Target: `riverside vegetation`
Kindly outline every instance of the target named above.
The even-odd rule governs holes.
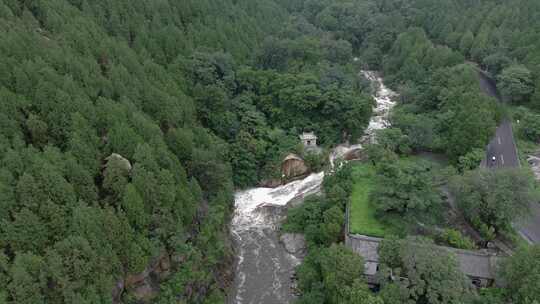
[[[533,1],[363,1],[294,1],[289,8],[304,15],[314,24],[351,41],[365,68],[383,71],[387,83],[401,95],[390,117],[392,127],[378,133],[378,144],[367,147],[366,152],[377,176],[368,182],[363,176],[374,173],[356,165],[353,189],[372,192],[370,196],[353,192],[352,203],[370,203],[375,212],[357,209],[361,214],[356,216],[351,212],[351,228],[385,236],[387,232],[408,234],[409,223],[441,219],[444,199],[438,185],[448,183],[464,216],[480,233],[484,240],[514,233],[511,224],[522,213],[527,213],[527,203],[537,200],[536,187],[528,168],[490,172],[477,168],[484,155],[483,150],[499,122],[505,117],[520,119],[517,136],[537,149],[538,138],[535,134],[538,97],[538,47],[536,38],[540,33],[529,26],[539,23],[533,16],[540,11],[540,3]],[[365,291],[365,284],[356,281],[359,269],[342,267],[348,249],[318,241],[319,249],[312,250],[299,270],[299,284],[302,289],[301,303],[534,303],[540,300],[539,279],[532,279],[519,288],[513,281],[504,288],[492,288],[476,291],[466,285],[453,256],[433,256],[433,241],[408,237],[425,248],[413,254],[404,242],[390,242],[381,248],[382,269],[392,269],[394,274],[405,276],[409,280],[389,282],[381,280],[381,292],[376,295]],[[517,248],[517,253],[501,266],[499,276],[505,281],[512,280],[517,269],[526,278],[537,277],[539,272],[538,256],[540,249],[537,245]],[[437,173],[422,163],[400,161],[420,151],[443,153],[448,159],[451,166]],[[493,98],[486,96],[479,87],[477,73],[470,61],[475,62],[495,79],[506,105],[502,106]],[[322,214],[304,223],[304,231],[309,241],[313,225],[325,230],[326,218],[323,214],[315,212],[306,205],[290,212],[289,223],[302,218],[298,213]],[[476,248],[475,244],[455,230],[450,229],[434,237],[435,241],[462,248]],[[325,266],[327,259],[334,260],[333,269]],[[399,229],[391,229],[397,221]],[[359,262],[351,259],[349,265]]]
[[[172,258],[171,274],[161,279],[155,303],[224,303],[231,275],[227,272],[232,260],[228,230],[235,187],[249,187],[264,179],[279,176],[279,162],[286,153],[297,149],[297,134],[305,130],[315,131],[325,146],[359,138],[370,117],[373,103],[367,84],[356,76],[359,68],[383,71],[387,81],[401,96],[391,118],[393,127],[381,134],[383,145],[368,148],[374,163],[388,163],[397,157],[424,150],[445,153],[460,173],[454,180],[467,216],[490,233],[507,231],[515,214],[510,212],[529,198],[530,183],[523,172],[511,173],[522,182],[509,187],[509,176],[488,176],[502,191],[491,196],[480,181],[486,173],[475,171],[482,150],[506,111],[494,99],[484,96],[478,88],[475,71],[465,61],[474,61],[496,78],[501,92],[521,121],[518,134],[523,140],[533,144],[539,141],[540,79],[539,1],[529,0],[500,1],[402,0],[198,0],[172,1],[0,0],[0,299],[0,303],[112,303],[116,284],[129,276],[143,272],[153,260],[164,253]],[[438,267],[420,267],[431,280],[425,289],[388,283],[379,295],[371,293],[360,277],[363,262],[340,244],[345,205],[352,191],[351,169],[346,167],[324,181],[324,198],[309,200],[291,213],[284,229],[304,232],[312,249],[298,271],[303,303],[503,303],[507,301],[529,304],[540,300],[540,248],[533,246],[521,249],[502,268],[508,287],[476,292],[462,286],[453,261],[422,254]],[[421,180],[406,192],[415,196],[417,205],[385,198],[386,211],[402,216],[410,209],[440,203]],[[472,205],[474,196],[488,201],[504,199],[515,186],[523,196],[485,212],[482,206]],[[410,251],[402,247],[387,266],[412,270]],[[388,178],[408,176],[417,169],[394,164],[387,168]],[[128,286],[115,300],[125,303],[139,302]]]

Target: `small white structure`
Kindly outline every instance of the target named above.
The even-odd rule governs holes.
[[[317,136],[312,132],[304,132],[303,134],[299,136],[304,146],[304,148],[308,149],[311,148],[317,148]]]

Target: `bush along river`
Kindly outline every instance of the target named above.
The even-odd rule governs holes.
[[[284,219],[288,206],[295,202],[301,202],[304,197],[319,192],[324,178],[324,172],[311,174],[302,180],[298,180],[276,188],[257,188],[239,191],[235,195],[235,210],[230,230],[234,240],[235,251],[237,256],[234,267],[235,277],[229,301],[230,304],[267,304],[290,303],[295,299],[293,281],[295,267],[299,265],[303,256],[303,241],[301,237],[293,235],[282,236],[280,241],[278,231],[280,222]],[[384,85],[382,78],[374,72],[362,70],[361,74],[371,82],[374,88],[374,98],[376,102],[371,120],[360,142],[365,143],[372,140],[376,130],[388,127],[388,113],[395,104],[393,100],[396,94]],[[333,150],[330,157],[330,163],[333,168],[334,161],[354,149],[361,149],[361,144],[353,146],[341,145]]]

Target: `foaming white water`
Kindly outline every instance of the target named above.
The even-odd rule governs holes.
[[[382,78],[375,71],[362,71],[359,73],[369,80],[374,88],[375,94],[372,96],[375,100],[375,106],[373,109],[373,114],[363,136],[360,140],[360,144],[353,145],[343,144],[338,146],[333,149],[329,159],[331,168],[334,169],[336,159],[342,159],[351,152],[363,149],[363,144],[370,143],[374,143],[376,139],[375,137],[377,129],[378,130],[384,129],[390,126],[390,122],[387,120],[391,109],[396,105],[395,98],[399,95],[387,87],[384,83]]]
[[[397,93],[385,86],[382,78],[373,71],[361,71],[362,75],[369,80],[372,84],[376,86],[374,98],[376,102],[372,117],[366,130],[363,139],[365,139],[369,142],[373,142],[375,139],[375,135],[376,131],[389,127],[390,125],[388,118],[389,113],[396,103],[394,99],[397,97]]]
[[[292,302],[291,277],[294,272],[294,268],[300,264],[301,260],[295,256],[286,252],[279,242],[277,234],[277,227],[281,217],[279,209],[285,207],[291,200],[301,198],[319,191],[324,178],[324,171],[276,188],[256,188],[237,192],[235,196],[235,210],[231,230],[236,242],[236,250],[238,257],[235,269],[236,273],[233,294],[229,302],[230,304],[256,303],[261,304],[288,303]],[[345,157],[350,152],[362,149],[362,144],[374,141],[375,131],[389,127],[388,115],[395,102],[392,100],[397,94],[385,86],[381,77],[371,71],[360,71],[376,88],[374,96],[376,103],[373,111],[373,115],[365,132],[358,145],[341,145],[335,148],[330,155],[331,168],[334,169],[334,162]]]
[[[268,218],[261,208],[276,206],[274,207],[284,206],[293,199],[308,195],[319,189],[324,177],[324,172],[309,175],[309,176],[302,180],[298,180],[276,188],[256,188],[244,191],[237,192],[235,196],[235,214],[232,222],[233,228],[236,232],[254,227],[271,228],[274,223],[268,221]]]
[[[235,268],[236,272],[234,293],[229,302],[234,304],[253,303],[288,303],[292,300],[291,279],[294,269],[300,262],[296,256],[288,253],[282,248],[277,235],[277,226],[282,217],[280,209],[285,207],[292,199],[299,199],[319,191],[324,177],[324,171],[276,188],[257,188],[237,192],[235,196],[235,210],[231,230],[236,242],[237,263]]]

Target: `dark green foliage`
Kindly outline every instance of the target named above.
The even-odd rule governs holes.
[[[344,287],[353,285],[364,272],[362,258],[341,245],[332,245],[332,246],[323,250],[319,257],[322,279],[325,288],[330,299],[329,303],[338,303],[342,302]]]
[[[223,243],[227,233],[224,229],[232,204],[232,177],[227,133],[220,129],[231,129],[231,119],[223,121],[212,115],[221,115],[220,108],[236,88],[234,74],[237,62],[247,63],[253,50],[268,32],[276,32],[287,13],[272,1],[192,1],[151,3],[143,1],[6,1],[0,1],[0,113],[0,210],[0,303],[111,303],[113,287],[126,276],[140,273],[164,251],[171,256],[182,256],[188,249],[201,254],[182,267],[177,263],[172,265],[172,273],[183,273],[186,289],[175,290],[172,297],[188,303],[199,303],[208,294],[208,302],[220,302],[223,298],[215,282],[218,276],[205,275],[204,279],[190,273],[195,269],[204,275],[219,269],[231,253]],[[113,153],[120,154],[124,161],[106,159]],[[191,76],[200,82],[199,88],[191,87]],[[191,58],[193,62],[191,71],[185,65]],[[164,291],[175,283],[164,282]],[[251,118],[258,129],[261,120]],[[204,127],[210,127],[221,139]]]
[[[404,303],[404,299],[407,299],[409,292],[406,287],[402,286],[401,284],[393,283],[389,283],[382,288],[380,292],[380,296],[383,301],[383,303],[388,304],[399,304]]]
[[[435,304],[450,303],[462,303],[472,293],[467,285],[465,275],[459,270],[457,258],[451,253],[435,247],[429,240],[411,237],[404,240],[389,240],[379,248],[383,263],[381,265],[382,273],[388,273],[388,270],[392,270],[392,276],[398,280],[394,282],[382,281],[383,289],[380,296],[388,303],[401,303],[410,301],[414,303],[431,303]]]
[[[501,273],[505,282],[508,284],[507,294],[508,298],[517,303],[531,304],[540,301],[540,247],[538,245],[534,246],[520,248],[513,256],[509,258],[501,269]]]
[[[526,140],[531,141],[536,143],[540,141],[540,115],[532,112],[525,108],[520,107],[517,116],[518,121],[519,119],[519,124],[516,124],[518,135],[522,138]]]
[[[296,232],[305,233],[308,245],[313,246],[329,246],[330,244],[338,242],[341,238],[345,219],[345,207],[348,202],[351,189],[350,184],[351,182],[350,177],[351,171],[349,166],[345,166],[334,174],[325,177],[324,185],[325,197],[320,197],[316,196],[307,198],[303,204],[295,208],[289,210],[286,222],[283,225],[283,230],[291,232]]]
[[[361,257],[342,245],[335,245],[311,251],[307,258],[298,269],[299,286],[303,293],[299,303],[358,303],[358,299],[373,301],[368,303],[380,303],[375,301],[375,297],[367,290],[366,284],[359,279],[363,273],[363,261]]]
[[[476,95],[462,95],[460,103],[453,106],[448,113],[450,117],[446,117],[444,122],[449,128],[445,135],[447,136],[446,148],[450,156],[457,160],[461,156],[466,155],[475,149],[483,148],[495,131],[496,123],[495,114],[492,108],[493,104],[480,96]],[[449,98],[456,98],[454,95]]]
[[[220,52],[197,52],[186,58],[180,58],[172,65],[180,74],[187,75],[181,79],[186,83],[185,90],[194,97],[198,117],[204,125],[230,144],[230,158],[236,186],[245,187],[266,179],[279,177],[279,166],[284,156],[296,148],[299,133],[312,129],[319,137],[320,143],[327,146],[349,139],[354,141],[359,138],[371,115],[373,101],[358,83],[357,71],[353,70],[349,63],[351,51],[347,41],[338,40],[301,17],[291,17],[285,24],[283,31],[265,39],[256,58],[259,69],[248,66],[239,66],[230,55]],[[177,134],[170,134],[168,144],[182,154]],[[335,43],[339,46],[337,50],[327,48]],[[313,169],[317,169],[318,165],[314,164]],[[330,52],[325,57],[323,52]]]
[[[473,298],[470,302],[470,303],[477,304],[503,304],[507,303],[505,298],[504,291],[506,291],[502,288],[493,287],[491,288],[485,288],[481,290],[480,291],[478,296]]]
[[[479,229],[485,230],[487,236],[489,228],[493,227],[496,232],[511,231],[511,224],[514,220],[527,213],[529,203],[535,199],[534,180],[531,174],[524,169],[514,169],[496,170],[476,169],[478,170],[466,172],[463,176],[454,177],[451,186],[456,198],[457,202],[464,213]],[[484,224],[488,227],[481,228]]]
[[[266,178],[279,176],[281,158],[297,148],[299,132],[313,129],[325,146],[359,138],[369,119],[373,100],[357,77],[358,69],[351,63],[353,54],[359,57],[358,67],[382,70],[387,81],[401,93],[401,101],[392,118],[393,127],[383,137],[384,148],[370,147],[370,158],[376,162],[395,159],[385,148],[401,153],[422,150],[445,152],[464,171],[472,169],[501,116],[494,101],[479,92],[475,70],[460,63],[472,59],[494,76],[505,98],[539,109],[540,85],[538,23],[539,1],[358,1],[294,0],[81,1],[76,0],[26,1],[0,0],[0,253],[0,303],[111,303],[112,288],[119,279],[141,271],[163,251],[184,261],[173,265],[171,277],[163,283],[159,303],[223,303],[223,286],[216,282],[224,265],[230,264],[227,241],[233,186],[250,186]],[[307,258],[303,303],[379,303],[357,279],[360,268],[344,269],[345,260],[361,261],[341,247],[330,247],[318,260]],[[344,209],[351,187],[346,168],[325,179],[325,197],[294,210],[289,223],[292,230],[305,232],[312,244],[327,245],[340,241]],[[473,219],[487,236],[508,225],[510,216],[491,208],[491,201],[516,202],[506,192],[506,178],[496,192],[483,185],[466,192],[473,198],[484,198],[480,209],[467,198]],[[434,202],[424,189],[424,170],[402,169],[406,178],[406,197],[398,200],[397,209],[424,208]],[[529,140],[538,141],[535,113],[524,117],[520,135]],[[104,159],[115,152],[131,162],[131,170]],[[382,298],[392,303],[389,289],[399,295],[402,288],[386,287]],[[519,176],[515,176],[519,188],[527,183]]]
[[[458,169],[462,172],[464,172],[468,170],[473,170],[479,167],[481,162],[486,156],[486,152],[482,149],[475,149],[460,157],[459,158],[458,165]]]
[[[377,180],[376,185],[371,194],[371,199],[378,210],[383,213],[391,212],[395,212],[403,215],[408,214],[422,213],[427,211],[437,209],[442,202],[440,194],[434,182],[433,168],[428,162],[414,162],[405,161],[401,162],[389,163],[384,162],[378,165],[377,170]]]
[[[402,268],[402,261],[400,255],[400,249],[402,244],[400,243],[399,239],[393,236],[390,236],[381,241],[379,248],[379,259],[380,263],[390,268]]]
[[[395,153],[404,154],[409,154],[411,151],[411,144],[410,140],[408,136],[403,134],[401,130],[397,128],[386,128],[388,129],[379,130],[376,137],[377,139],[377,143],[383,148],[387,150]]]
[[[519,102],[523,102],[527,100],[534,91],[534,86],[531,72],[523,65],[513,65],[504,69],[498,77],[498,88],[505,98],[511,101]]]
[[[323,171],[323,170],[327,164],[329,157],[328,153],[322,152],[324,153],[314,153],[306,152],[308,153],[304,153],[303,158],[308,168],[313,172],[318,172]]]
[[[474,242],[468,237],[463,235],[460,231],[453,229],[446,229],[442,232],[441,232],[437,238],[437,241],[442,243],[443,245],[447,245],[451,247],[462,249],[466,249],[471,250],[476,248]]]

